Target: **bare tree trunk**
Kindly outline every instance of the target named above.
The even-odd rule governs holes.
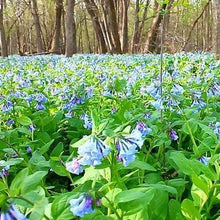
[[[167,5],[168,4],[163,4],[160,6],[159,4],[157,7],[156,15],[153,20],[152,23],[150,30],[148,33],[145,46],[145,52],[155,52],[157,49],[157,39],[160,25],[162,21],[164,16],[163,12],[165,9]]]
[[[212,0],[213,19],[214,23],[213,30],[213,41],[214,39],[213,44],[213,52],[214,52],[219,55],[220,55],[220,30],[219,32],[220,28],[220,1],[218,0]]]
[[[84,19],[85,31],[86,39],[87,47],[89,51],[90,54],[92,52],[90,40],[89,35],[87,21],[86,12],[84,15]]]
[[[1,40],[1,53],[2,57],[7,57],[8,55],[8,51],[6,39],[4,25],[4,21],[3,23],[4,19],[3,17],[4,5],[4,0],[0,0],[0,24]]]
[[[135,13],[135,18],[134,31],[132,44],[132,48],[131,49],[132,53],[137,53],[138,39],[139,21],[140,23],[139,19],[140,21],[139,17],[140,5],[140,1],[138,0],[136,0]]]
[[[43,46],[43,42],[41,32],[42,34],[40,23],[39,17],[38,13],[37,2],[36,0],[32,0],[32,13],[34,20],[36,32],[37,40],[37,51],[38,53],[42,53],[44,50]]]
[[[139,15],[140,5],[140,1],[138,0],[136,0],[136,7],[135,11],[136,16],[135,21],[134,32],[132,46],[132,53],[138,53],[140,49],[140,43],[141,39],[142,31],[144,27],[145,21],[147,17],[148,5],[149,7],[150,0],[147,0],[145,4],[144,12],[143,13],[141,21]],[[142,22],[141,23],[141,24],[138,23]]]
[[[102,30],[101,25],[99,19],[99,12],[97,6],[94,1],[95,0],[85,0],[86,7],[88,12],[91,17],[93,23],[94,31],[95,32],[98,43],[98,47],[99,53],[105,53],[107,52],[107,48],[104,36]]]
[[[121,44],[120,40],[119,31],[117,20],[115,5],[113,0],[106,0],[106,4],[108,5],[109,24],[109,25],[111,32],[111,36],[113,40],[114,46],[114,50],[113,52],[117,53],[121,53]]]
[[[122,29],[121,44],[121,48],[123,53],[127,53],[128,51],[128,12],[129,0],[122,0]]]
[[[51,51],[54,53],[58,53],[62,52],[60,50],[60,44],[61,28],[61,21],[63,6],[63,0],[56,0],[56,19],[54,35],[53,37]]]
[[[71,57],[77,51],[76,46],[76,30],[74,18],[74,12],[75,0],[68,0],[67,3],[66,21],[66,49],[65,54],[67,57]]]

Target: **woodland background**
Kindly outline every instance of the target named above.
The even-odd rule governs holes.
[[[181,51],[211,51],[220,54],[220,0],[127,0],[0,0],[0,9],[1,55],[4,57],[10,54],[17,54],[22,55],[47,53],[64,54],[71,57],[74,53],[157,53],[161,50],[160,46],[163,41],[163,52],[173,53]]]

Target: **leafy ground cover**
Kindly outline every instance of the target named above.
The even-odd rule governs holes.
[[[164,55],[163,68],[163,79],[160,75],[160,55],[77,55],[72,58],[66,58],[62,56],[46,56],[24,57],[15,56],[0,60],[0,126],[0,195],[1,219],[52,219],[56,220],[83,219],[163,220],[196,219],[218,219],[220,215],[220,181],[220,155],[220,61],[214,59],[212,54],[197,53]]]

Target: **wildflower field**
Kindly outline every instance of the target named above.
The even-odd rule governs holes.
[[[72,59],[54,55],[26,57],[14,56],[0,60],[0,207],[1,211],[0,220],[26,219],[35,220],[69,220],[74,219],[97,220],[181,220],[220,219],[220,61],[215,59],[213,54],[206,53],[181,53],[173,55],[164,54],[162,70],[160,55],[75,55]]]

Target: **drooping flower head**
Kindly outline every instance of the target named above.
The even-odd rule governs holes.
[[[2,113],[10,113],[13,109],[13,103],[11,101],[7,101],[2,107],[1,109]]]
[[[93,126],[93,123],[90,117],[88,117],[90,116],[86,114],[82,114],[80,118],[84,121],[84,126],[83,124],[84,128],[85,128],[89,130],[91,130]]]
[[[203,156],[199,158],[199,161],[203,164],[207,166],[209,162],[210,158],[210,157]]]
[[[44,94],[40,93],[37,93],[35,96],[36,101],[39,103],[41,103],[41,104],[46,102],[47,100],[47,99]]]
[[[5,212],[1,212],[0,219],[1,220],[28,220],[28,219],[25,215],[20,212],[14,204],[12,204],[9,209]]]
[[[79,198],[75,199],[72,199],[69,201],[70,205],[70,210],[73,214],[73,215],[81,217],[84,217],[85,214],[93,213],[94,211],[92,207],[93,200],[94,199],[89,196],[85,194],[81,195]]]
[[[171,128],[169,135],[171,139],[171,140],[176,141],[178,139],[178,135],[177,135],[176,131],[175,131],[172,129]]]
[[[78,175],[83,172],[83,169],[77,158],[73,158],[72,161],[66,162],[66,170],[70,172],[71,173]]]
[[[110,152],[110,147],[106,145],[103,141],[97,138],[92,136],[91,138],[78,148],[78,154],[82,157],[79,159],[79,163],[82,165],[90,165],[95,166],[101,164],[101,162],[102,158],[106,157]]]
[[[138,147],[140,150],[144,142],[146,135],[150,133],[153,130],[149,128],[148,127],[145,123],[141,122],[139,122],[131,133],[131,134],[122,135],[122,137],[118,139],[117,143],[116,144],[116,148],[118,152],[117,157],[118,161],[123,162],[124,166],[128,166],[129,164],[135,160],[135,155],[137,151]]]
[[[0,167],[5,166],[1,169],[0,173],[0,177],[7,176],[9,175],[9,171],[10,167],[9,165],[4,166],[3,164],[6,162],[3,160],[1,160],[0,163]]]

